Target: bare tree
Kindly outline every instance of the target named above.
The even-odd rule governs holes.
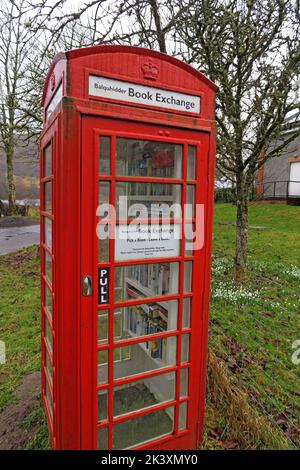
[[[1,4],[0,27],[0,125],[1,145],[5,152],[6,157],[9,209],[9,213],[12,214],[16,212],[14,172],[13,171],[13,161],[16,135],[21,125],[22,117],[18,109],[20,98],[20,91],[19,87],[21,83],[23,75],[26,60],[30,51],[30,41],[28,29],[25,24],[24,7],[24,1],[20,1],[17,6],[12,0]]]
[[[294,87],[300,72],[299,2],[291,0],[180,0],[169,2],[154,0],[128,0],[126,4],[128,17],[133,18],[131,31],[127,38],[131,42],[140,45],[177,55],[205,73],[220,87],[217,97],[218,147],[217,157],[218,173],[235,184],[237,213],[236,218],[236,244],[235,267],[236,278],[240,279],[244,277],[248,253],[248,211],[249,195],[252,189],[258,169],[270,158],[280,155],[285,147],[300,134],[298,123],[288,124],[285,120],[287,113],[299,108],[299,103],[295,99]],[[269,143],[277,139],[278,145],[268,152]],[[123,42],[126,37],[125,30],[118,39]]]
[[[89,2],[75,11],[72,10],[72,2],[67,2],[60,0],[54,3],[49,0],[7,0],[0,2],[0,134],[1,140],[0,144],[6,154],[7,183],[9,206],[9,213],[13,215],[16,211],[16,190],[14,178],[14,156],[16,145],[26,145],[29,139],[33,137],[37,139],[41,131],[42,123],[41,97],[45,78],[51,62],[56,52],[89,45],[105,40],[110,31],[114,20],[115,11],[110,15],[111,23],[105,20],[105,15],[102,9],[103,0]]]
[[[125,28],[119,20],[115,41],[122,44],[127,43],[152,49],[158,50],[164,53],[168,53],[174,56],[181,53],[180,49],[182,44],[178,42],[178,36],[176,32],[177,25],[181,22],[184,15],[188,14],[189,8],[193,5],[193,0],[186,0],[175,2],[170,2],[167,0],[124,0],[124,9],[127,19]],[[124,20],[124,13],[120,19]]]
[[[58,44],[66,40],[67,35],[70,41],[71,37],[70,32],[76,33],[72,42],[77,42],[80,35],[82,46],[87,46],[99,43],[103,44],[114,40],[114,32],[116,24],[127,9],[124,6],[127,0],[90,0],[80,3],[75,3],[71,0],[58,0],[54,2],[51,0],[40,0],[37,2],[34,0],[26,0],[28,5],[35,10],[36,19],[32,27],[32,31],[36,32],[43,31],[47,33],[47,46],[46,51],[53,49],[57,49]],[[87,34],[80,34],[84,32]]]
[[[22,113],[22,122],[23,128],[27,133],[27,138],[38,138],[40,134],[43,122],[43,118],[41,104],[41,98],[43,91],[46,76],[54,56],[59,52],[89,46],[94,43],[94,30],[91,25],[89,17],[84,25],[80,19],[66,24],[60,32],[56,42],[50,47],[48,38],[50,33],[44,31],[39,41],[36,41],[35,48],[35,60],[28,61],[26,70],[23,77],[22,86],[22,92],[23,98],[19,105],[19,109]]]
[[[87,32],[87,37],[84,41],[84,45],[113,43],[137,45],[159,50],[165,52],[174,53],[174,46],[176,26],[181,20],[183,13],[187,13],[194,0],[184,0],[176,4],[167,0],[88,0],[81,4],[75,3],[70,0],[58,0],[54,2],[50,0],[39,0],[36,13],[37,20],[34,27],[35,31],[49,31],[48,42],[49,49],[59,42],[60,37],[65,35],[66,29],[75,31],[79,27]],[[36,4],[35,0],[27,0],[28,4],[32,6]]]
[[[237,213],[236,220],[236,243],[235,270],[237,279],[243,278],[247,262],[248,248],[248,211],[249,193],[258,169],[267,159],[278,156],[282,151],[300,132],[298,123],[287,124],[285,120],[287,114],[298,107],[293,89],[300,72],[300,53],[299,12],[294,1],[278,0],[195,0],[193,6],[177,27],[177,31],[186,47],[185,57],[211,78],[220,87],[217,99],[217,121],[219,126],[217,156],[218,166],[221,172],[231,174],[235,181]],[[273,139],[279,139],[279,145],[271,151],[266,150]]]
[[[0,2],[0,144],[6,155],[7,184],[9,205],[9,213],[13,215],[16,211],[16,191],[14,177],[14,157],[16,146],[26,146],[30,137],[39,135],[42,123],[40,99],[42,86],[44,81],[46,71],[52,59],[51,51],[47,53],[47,38],[43,29],[36,31],[35,27],[38,19],[36,2],[31,3],[27,0],[7,0]]]
[[[121,20],[124,2],[101,0],[89,0],[82,5],[78,4],[74,7],[74,3],[70,0],[58,0],[54,3],[50,0],[23,0],[22,7],[26,15],[26,26],[29,34],[34,40],[34,60],[31,51],[28,55],[22,81],[19,85],[23,98],[18,103],[18,110],[22,115],[21,125],[23,130],[27,132],[27,138],[38,138],[41,132],[42,122],[41,98],[45,79],[51,63],[56,53],[73,49],[112,41],[114,37],[113,33],[115,25]],[[14,4],[14,0],[8,0]]]
[[[217,99],[218,143],[218,168],[220,173],[236,183],[237,216],[235,269],[237,278],[242,278],[246,269],[248,250],[248,211],[249,193],[259,167],[269,158],[276,157],[300,132],[296,123],[285,123],[286,114],[299,107],[294,97],[293,89],[300,72],[299,0],[175,0],[171,2],[164,0],[93,0],[71,7],[67,0],[58,0],[54,3],[50,0],[23,0],[28,10],[35,11],[35,16],[30,25],[30,31],[36,33],[43,31],[47,38],[42,44],[40,54],[44,69],[36,61],[32,67],[36,78],[30,82],[42,84],[46,65],[57,49],[78,47],[100,43],[118,43],[142,46],[179,56],[205,73],[220,87]],[[26,108],[28,119],[41,119],[39,112],[35,113],[38,101],[36,96],[30,92]],[[266,151],[271,141],[276,140],[280,143],[270,151]]]
[[[54,5],[51,0],[24,0],[28,17],[27,25],[33,35],[38,38],[35,43],[35,60],[28,62],[22,85],[23,100],[19,107],[23,114],[23,125],[28,131],[29,136],[38,136],[40,132],[42,123],[42,114],[40,104],[44,80],[48,69],[55,54],[61,51],[98,44],[114,43],[144,46],[166,52],[171,32],[180,16],[181,8],[174,12],[172,8],[167,7],[168,3],[155,0],[124,0],[120,1],[112,0],[90,0],[81,5],[74,6],[71,1],[57,0]],[[186,4],[183,11],[187,10]]]

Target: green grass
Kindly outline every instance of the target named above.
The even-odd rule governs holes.
[[[17,254],[0,257],[0,286],[1,291],[0,302],[0,339],[6,343],[6,364],[0,366],[0,411],[9,402],[13,400],[16,387],[21,377],[26,374],[40,369],[40,335],[39,294],[39,259],[37,247],[21,250]]]
[[[28,211],[28,216],[29,218],[37,220],[37,222],[39,221],[40,217],[40,208],[36,206],[29,206]]]
[[[38,428],[38,430],[31,442],[28,443],[26,450],[46,450],[50,449],[49,437],[48,432],[46,420],[42,404],[40,406],[32,411],[23,421],[22,425],[25,430],[29,429],[33,426]]]
[[[300,247],[299,240],[300,218],[300,207],[281,205],[250,205],[250,225],[269,227],[270,230],[261,230],[249,229],[249,271],[245,283],[237,285],[232,278],[232,267],[234,251],[234,226],[227,223],[233,222],[235,217],[235,209],[232,205],[218,204],[215,208],[213,272],[210,335],[210,346],[217,356],[223,359],[234,376],[234,380],[246,393],[251,404],[268,416],[273,423],[284,431],[285,435],[300,447],[299,429],[300,415],[300,367],[292,363],[292,343],[300,337],[299,325],[300,303],[299,293],[300,269]]]
[[[300,260],[300,245],[299,241],[300,223],[300,207],[281,204],[251,204],[249,210],[249,222],[250,226],[258,226],[270,228],[269,229],[260,231],[250,228],[249,233],[249,255],[260,261],[268,261],[281,262],[289,264],[299,264]],[[233,257],[235,246],[235,225],[222,225],[235,222],[235,207],[231,204],[215,204],[214,243],[214,254],[223,255]]]

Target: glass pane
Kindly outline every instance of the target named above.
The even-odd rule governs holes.
[[[115,310],[114,317],[114,338],[118,340],[122,338],[123,330],[123,318],[120,310]]]
[[[182,363],[189,362],[189,351],[190,335],[188,334],[184,334],[182,337],[181,357],[181,361]]]
[[[117,176],[142,176],[153,177],[178,178],[182,178],[182,146],[165,142],[161,142],[137,140],[132,139],[118,138],[117,141]]]
[[[114,377],[116,379],[138,374],[170,365],[175,365],[176,361],[176,353],[177,337],[169,337],[167,338],[160,338],[146,342],[138,343],[133,345],[129,345],[118,348],[115,348],[115,354]]]
[[[181,218],[181,185],[175,184],[149,183],[144,183],[120,182],[116,184],[116,210],[118,219],[123,219],[140,217],[145,218],[149,217],[156,218],[162,217],[167,218]]]
[[[137,418],[120,423],[115,425],[113,429],[113,449],[125,449],[163,436],[172,433],[174,429],[174,407],[169,407],[169,408],[140,416]]]
[[[53,300],[52,295],[48,287],[45,282],[45,305],[52,318],[53,308]]]
[[[166,295],[178,293],[178,279],[179,263],[175,262],[171,263],[144,264],[127,266],[115,267],[115,302],[131,299]]]
[[[46,350],[45,355],[45,366],[48,372],[48,375],[51,381],[51,384],[53,381],[53,371],[51,362],[47,352]]]
[[[98,421],[108,420],[108,394],[107,390],[102,390],[98,392]]]
[[[105,181],[100,181],[99,184],[99,204],[104,203],[109,203],[110,201],[110,183]],[[102,216],[106,214],[98,214]],[[104,210],[103,211],[104,213]]]
[[[177,299],[172,301],[160,302],[119,308],[115,310],[115,315],[119,315],[119,320],[123,327],[121,333],[123,338],[141,336],[172,330],[177,330],[178,303]]]
[[[103,343],[107,342],[108,336],[108,310],[99,310],[98,313],[98,339],[99,343]]]
[[[190,326],[190,308],[191,302],[190,298],[185,298],[183,301],[183,328],[189,328]]]
[[[182,430],[183,430],[187,428],[187,402],[183,402],[185,403],[180,404],[179,413],[179,429]]]
[[[117,387],[114,390],[114,416],[122,415],[156,405],[168,401],[175,399],[175,372],[164,374],[147,379],[141,380]]]
[[[109,175],[110,173],[110,141],[111,141],[110,137],[102,137],[104,136],[100,137],[100,146],[99,167],[99,173],[102,175]]]
[[[188,219],[194,217],[194,212],[195,192],[195,186],[191,185],[187,185],[187,193],[185,211],[185,217]]]
[[[53,342],[52,336],[52,332],[49,324],[45,316],[45,337],[47,341],[50,348],[51,353],[52,352]]]
[[[131,349],[129,345],[126,345],[126,346],[119,348],[115,348],[114,351],[114,362],[123,361],[129,360],[131,357]]]
[[[98,351],[98,384],[107,383],[108,377],[108,350]]]
[[[101,450],[108,450],[108,429],[109,428],[105,427],[98,430],[98,449]]]
[[[47,145],[44,150],[44,177],[51,175],[52,175],[52,147],[51,143]]]
[[[196,147],[194,146],[188,146],[188,161],[187,174],[187,178],[188,180],[192,180],[196,179]]]
[[[46,394],[46,398],[48,405],[50,411],[51,419],[53,419],[53,407],[51,394],[49,388],[47,381],[46,382],[45,390]]]
[[[192,282],[192,261],[186,261],[188,262],[184,262],[184,292],[191,292]]]
[[[45,229],[44,238],[45,243],[51,250],[52,248],[52,222],[49,218],[45,217],[44,220]]]
[[[185,256],[193,256],[194,252],[194,247],[195,229],[195,225],[191,223],[186,223],[185,226]]]
[[[108,339],[108,334],[109,324],[108,319],[109,311],[107,310],[99,310],[98,313],[98,342],[101,344],[106,343]],[[122,317],[120,311],[119,311],[115,313],[114,320],[114,338],[116,339],[120,339],[122,335]]]
[[[186,396],[188,396],[188,385],[189,373],[189,369],[187,368],[183,368],[185,369],[181,369],[180,374],[180,395],[181,397]]]
[[[102,226],[101,230],[103,230],[103,234],[105,230],[107,234],[107,238],[103,239],[98,241],[98,250],[99,262],[104,263],[109,262],[109,228],[108,224],[104,226]]]
[[[52,211],[52,182],[48,182],[44,184],[45,191],[44,195],[45,199],[45,211],[51,213]]]
[[[50,282],[51,284],[52,282],[52,258],[49,253],[45,250],[45,273],[47,277]]]
[[[98,223],[97,227],[98,247],[98,256],[100,262],[109,262],[109,227],[108,223]],[[100,181],[99,186],[99,205],[97,211],[97,216],[99,216],[99,221],[108,219],[109,215],[109,209],[108,205],[110,200],[110,183],[106,182]]]

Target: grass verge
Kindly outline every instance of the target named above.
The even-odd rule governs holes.
[[[40,318],[39,311],[40,307],[39,292],[39,253],[36,246],[20,251],[16,253],[0,257],[0,284],[1,288],[0,307],[0,339],[6,343],[6,363],[0,366],[0,411],[9,402],[14,401],[14,392],[21,377],[25,374],[39,370],[40,366]]]
[[[233,224],[236,208],[227,204],[217,204],[215,210],[213,272],[209,346],[212,352],[231,374],[231,383],[236,389],[242,390],[251,408],[266,417],[274,429],[279,429],[292,446],[300,447],[300,388],[300,367],[292,363],[293,342],[299,338],[299,316],[300,312],[299,283],[300,278],[299,249],[300,207],[281,205],[250,205],[250,212],[249,250],[249,268],[247,278],[243,284],[236,284],[232,278],[233,251],[235,231]],[[232,423],[228,416],[222,428],[232,430]],[[267,445],[264,438],[264,447],[271,448],[274,443],[271,439]]]

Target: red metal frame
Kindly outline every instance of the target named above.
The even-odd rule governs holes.
[[[98,445],[98,429],[108,427],[108,449],[113,447],[113,426],[118,423],[175,405],[174,430],[172,434],[138,445],[134,449],[193,449],[201,443],[204,423],[205,387],[210,277],[215,146],[214,105],[215,85],[189,66],[163,54],[134,47],[114,46],[100,46],[58,55],[50,69],[44,89],[43,105],[45,110],[58,85],[62,80],[64,97],[46,122],[41,142],[41,156],[48,142],[52,142],[53,176],[44,178],[43,162],[41,158],[41,252],[47,251],[51,255],[53,268],[51,287],[45,273],[44,256],[41,257],[42,289],[42,391],[53,448],[58,449],[96,449]],[[205,245],[192,256],[184,256],[184,236],[180,241],[181,251],[179,257],[114,262],[114,237],[109,242],[110,263],[98,263],[98,242],[96,234],[99,180],[110,182],[110,203],[115,201],[115,186],[118,181],[169,183],[181,185],[182,204],[186,202],[187,172],[187,145],[197,146],[197,179],[187,183],[195,186],[195,202],[205,206]],[[201,96],[201,112],[198,116],[155,108],[146,108],[136,105],[88,98],[87,75],[91,70],[100,75]],[[180,179],[116,176],[116,137],[163,141],[183,145],[183,173]],[[176,294],[128,300],[114,303],[114,269],[119,266],[175,261],[179,264],[179,289]],[[114,340],[114,308],[175,299],[179,302],[177,329],[149,335],[119,340]],[[176,364],[132,376],[114,380],[114,348],[159,338],[177,337]],[[113,387],[168,372],[175,372],[175,399],[113,418]],[[91,273],[96,286],[98,266],[110,266],[110,304],[98,305],[96,287],[92,296],[84,298],[81,294],[81,278]],[[111,176],[98,176],[99,135],[111,137]],[[97,345],[97,310],[109,309],[108,343]],[[153,59],[160,71],[159,79],[155,84],[141,77],[139,69],[144,60]],[[97,384],[97,353],[103,350],[108,350],[108,383]],[[97,393],[106,388],[108,392],[108,419],[98,424]],[[184,292],[184,261],[193,261],[193,282],[191,292]],[[180,397],[180,369],[190,369],[189,396]],[[191,328],[182,328],[183,298],[191,298]],[[190,354],[188,362],[180,363],[182,334],[190,334]],[[44,183],[52,181],[52,214],[44,211]],[[46,246],[44,238],[44,221],[46,217],[52,220],[52,251]],[[179,406],[182,402],[188,404],[187,428],[179,431]],[[53,298],[52,320],[44,304],[45,284],[51,290]],[[50,324],[53,338],[53,355],[45,338],[45,320]],[[53,402],[53,420],[50,412],[46,395],[46,382]],[[52,382],[46,367],[45,359],[47,353],[53,370]],[[130,60],[134,66],[128,67]]]
[[[40,166],[40,209],[41,229],[40,234],[41,256],[41,348],[42,370],[42,398],[44,403],[48,425],[50,430],[50,435],[54,448],[56,444],[55,420],[56,416],[56,398],[55,394],[56,378],[56,363],[55,312],[55,296],[54,292],[55,280],[55,259],[54,255],[55,249],[54,223],[55,203],[55,198],[54,194],[55,190],[54,176],[55,172],[55,158],[57,150],[57,124],[55,121],[44,135],[41,141]],[[52,187],[51,196],[52,194],[52,212],[50,213],[45,211],[45,183],[50,183]],[[45,176],[44,161],[45,149],[50,145],[52,174]],[[52,226],[52,247],[47,246],[45,242],[45,219],[51,220]],[[46,276],[45,259],[46,251],[52,259],[52,283]],[[48,310],[45,304],[45,285],[49,290],[52,297],[52,315]],[[46,336],[46,321],[52,338],[52,346],[51,348]],[[52,377],[50,377],[50,372],[46,366],[46,354],[52,366]],[[46,386],[50,393],[51,405],[49,402],[46,393]],[[53,409],[51,414],[50,405]]]
[[[201,316],[196,314],[202,303],[203,291],[197,287],[203,285],[204,273],[204,250],[195,251],[194,256],[184,256],[185,238],[181,237],[181,256],[174,258],[163,258],[164,262],[180,261],[179,293],[160,297],[136,299],[119,302],[112,301],[105,305],[97,305],[97,295],[93,296],[95,305],[91,306],[90,299],[82,298],[82,315],[94,319],[94,333],[84,346],[85,338],[81,339],[84,353],[82,363],[87,365],[87,357],[95,356],[90,374],[91,387],[87,387],[87,395],[83,396],[84,407],[81,412],[88,415],[83,418],[84,422],[94,422],[90,437],[84,426],[83,438],[88,448],[97,448],[97,429],[108,425],[108,448],[113,447],[112,429],[113,425],[131,418],[175,405],[174,433],[165,441],[164,448],[172,448],[172,441],[180,435],[184,436],[185,446],[192,447],[197,440],[197,423],[193,422],[192,416],[197,416],[197,405],[199,401],[199,389],[197,368],[200,362],[198,340],[191,341],[189,363],[184,365],[190,369],[190,385],[191,395],[186,398],[180,398],[181,337],[183,333],[191,335],[191,339],[202,331]],[[178,338],[177,343],[176,366],[171,366],[155,371],[155,376],[165,372],[176,371],[176,389],[175,400],[123,416],[113,418],[113,387],[153,375],[153,371],[132,376],[128,379],[114,380],[114,359],[113,348],[138,343],[145,341],[145,337],[131,338],[114,342],[114,308],[172,299],[178,299],[178,330],[148,335],[146,340],[174,336]],[[199,189],[196,193],[196,203],[206,204],[207,189],[206,178],[200,174],[207,175],[208,155],[208,135],[203,133],[200,137],[186,131],[176,131],[178,138],[157,136],[159,127],[148,125],[140,125],[138,134],[132,132],[130,124],[85,117],[83,124],[83,132],[85,139],[83,146],[82,159],[84,163],[82,174],[82,238],[87,246],[93,247],[93,251],[84,249],[82,265],[90,267],[82,270],[82,277],[87,272],[93,272],[93,278],[97,280],[97,269],[104,266],[110,268],[110,299],[114,299],[114,266],[126,266],[134,264],[150,263],[154,260],[142,260],[114,262],[114,238],[110,239],[110,263],[98,263],[95,258],[97,247],[96,227],[98,222],[96,211],[98,204],[98,192],[99,180],[110,181],[110,203],[115,204],[115,185],[117,181],[161,182],[161,178],[129,177],[117,177],[115,173],[115,147],[116,137],[134,138],[183,144],[183,179],[165,179],[169,184],[182,184],[182,206],[186,203],[187,153],[188,145],[198,146],[198,183],[194,183]],[[99,137],[111,135],[111,176],[103,178],[98,175],[98,161],[99,149],[95,146],[95,142],[99,143]],[[109,309],[109,333],[108,344],[97,346],[97,309]],[[96,380],[97,364],[97,351],[108,350],[108,384],[97,386]],[[96,390],[108,389],[108,421],[97,425],[97,411]],[[192,293],[184,293],[183,287],[184,271],[184,261],[192,261],[198,266],[202,267],[193,278]],[[182,307],[184,298],[192,298],[192,312],[191,316],[192,328],[182,329]],[[189,401],[188,426],[186,431],[178,431],[179,404]],[[153,442],[143,445],[143,448],[153,448]],[[88,215],[84,208],[89,207]],[[90,389],[94,387],[94,394]],[[95,402],[90,405],[89,400]],[[115,230],[112,224],[111,231]],[[89,410],[93,410],[91,415]]]

